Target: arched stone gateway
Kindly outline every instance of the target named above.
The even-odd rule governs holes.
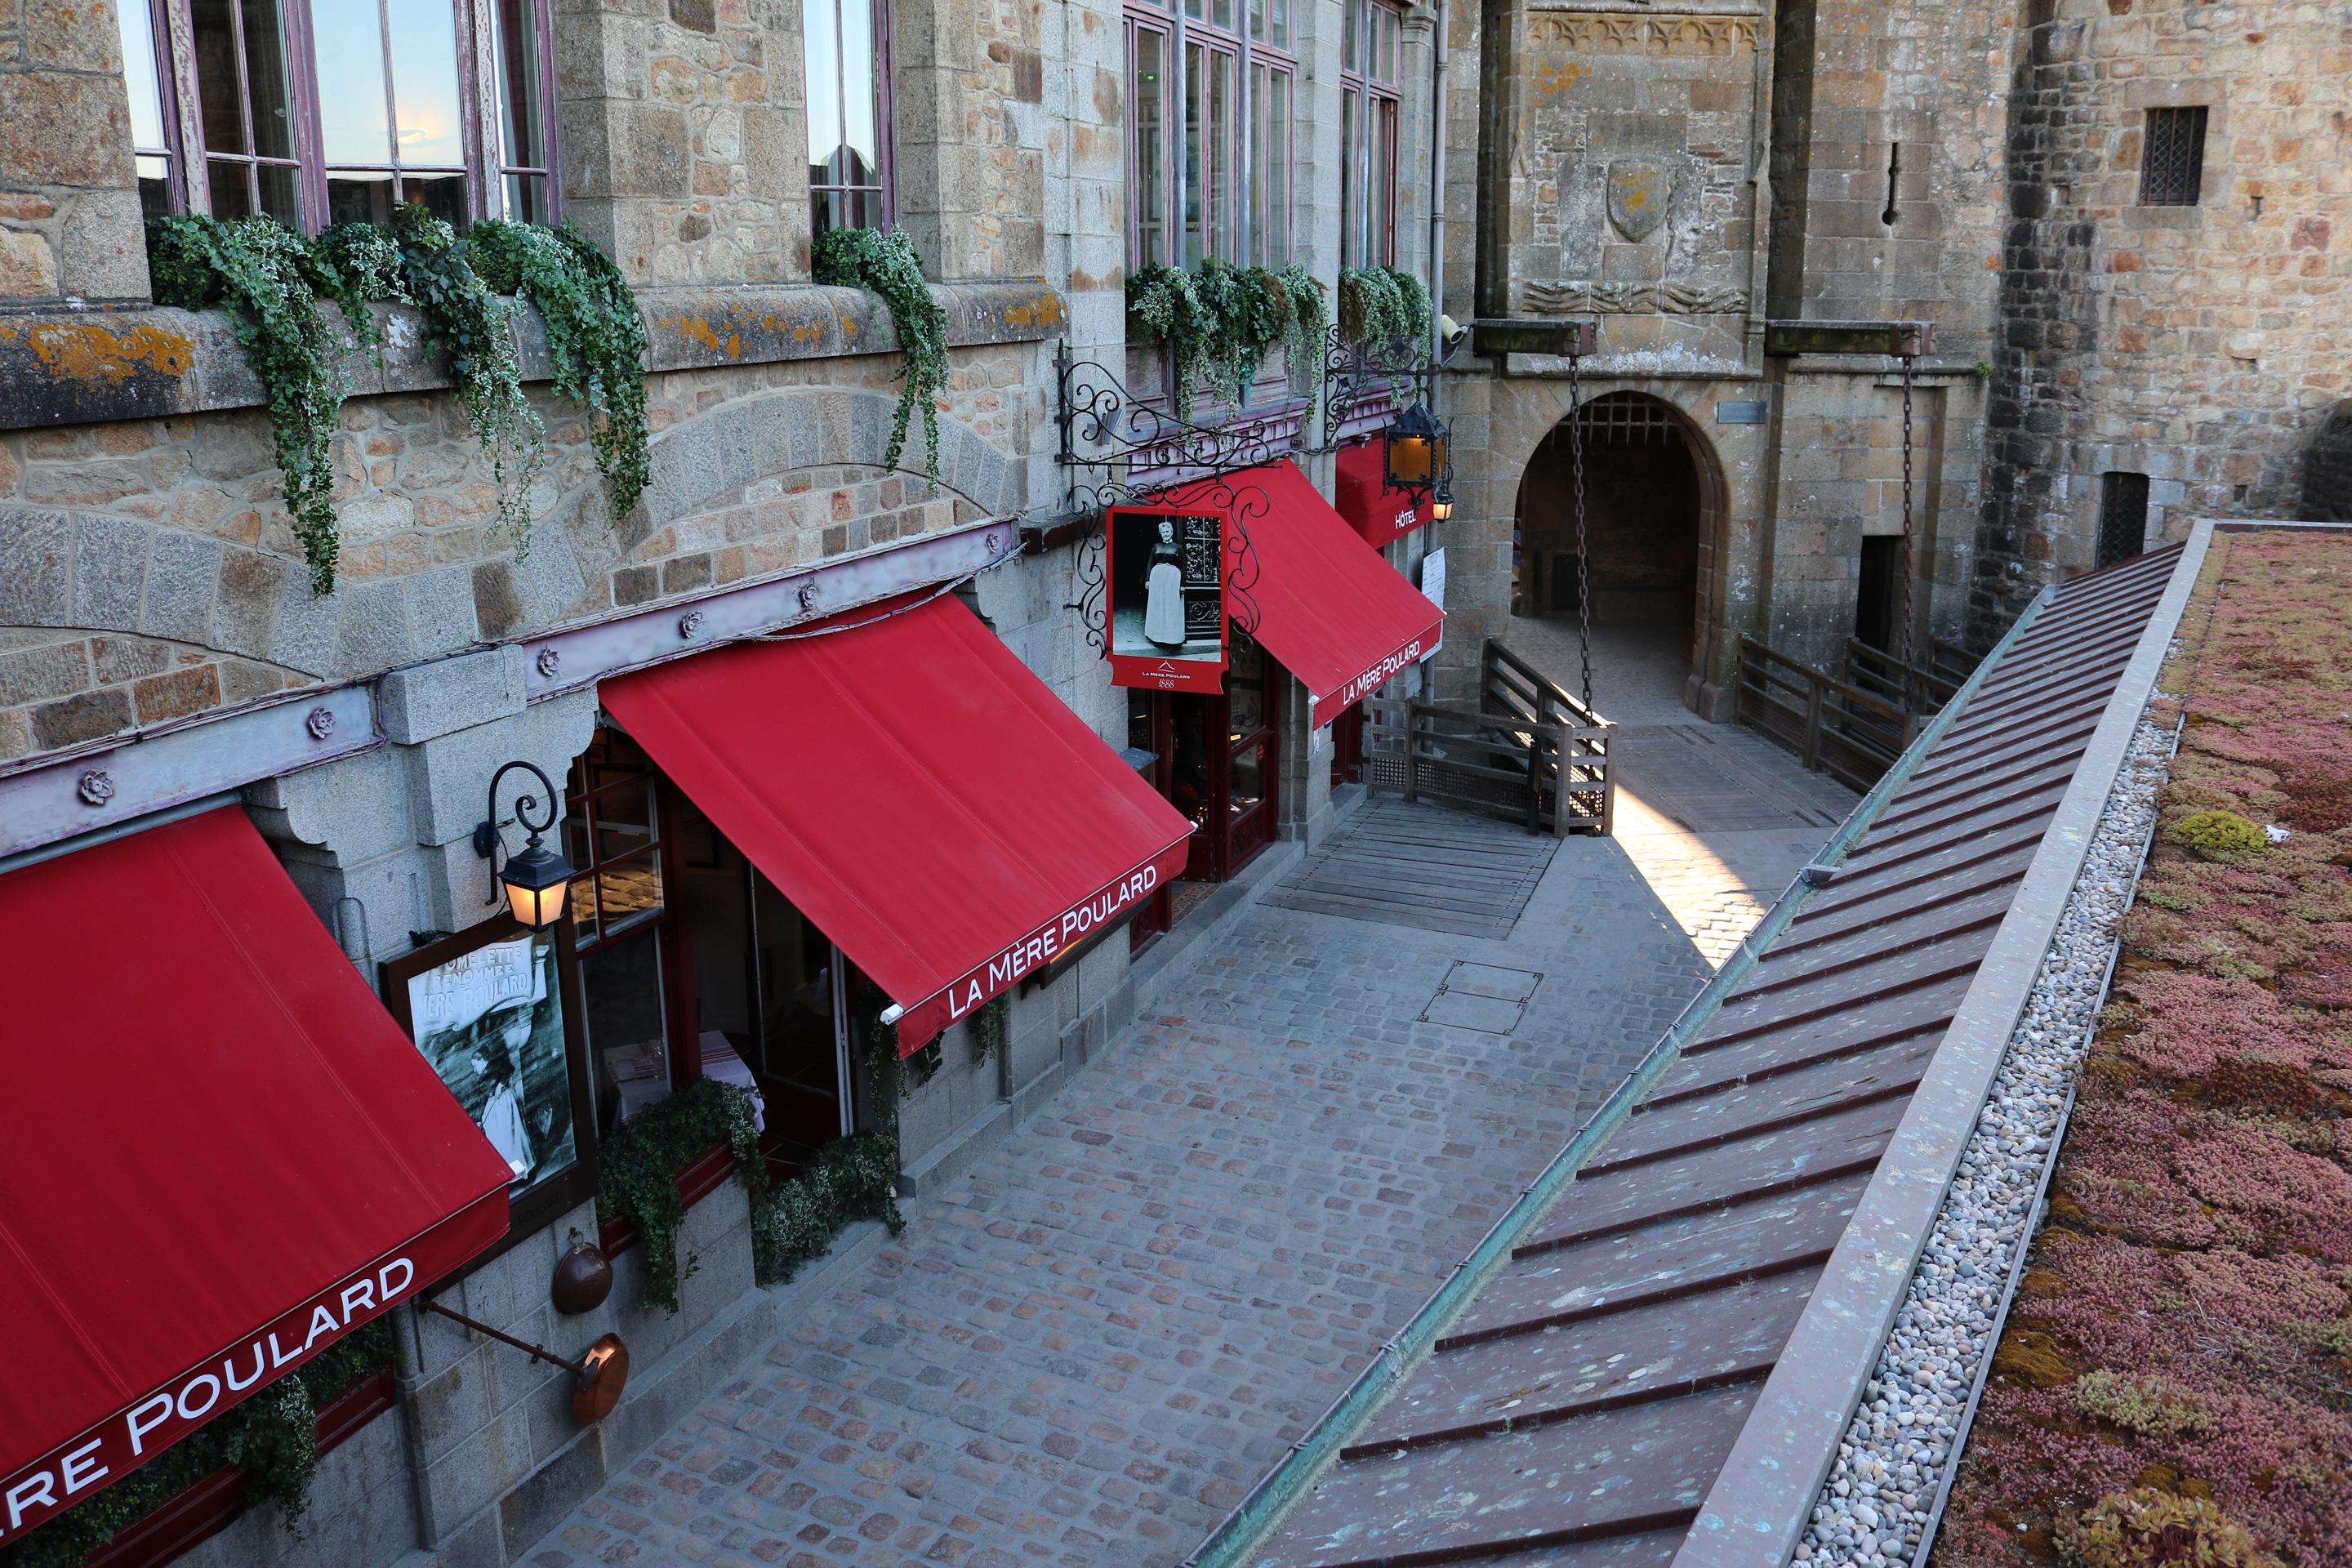
[[[1708,439],[1679,407],[1650,394],[1621,390],[1590,400],[1582,407],[1590,590],[1595,637],[1596,694],[1607,712],[1611,695],[1610,663],[1638,662],[1651,683],[1660,679],[1664,666],[1678,666],[1685,704],[1695,706],[1722,619],[1721,568],[1727,492],[1718,458]],[[1516,616],[1558,619],[1571,638],[1580,606],[1570,418],[1561,418],[1528,459],[1518,486],[1513,547],[1512,609]]]

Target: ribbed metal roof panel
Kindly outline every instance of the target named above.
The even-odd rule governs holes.
[[[2060,588],[1979,679],[1937,740],[1654,1086],[1365,1428],[1258,1559],[1264,1568],[1473,1561],[1509,1568],[1650,1568],[1669,1562],[1850,1218],[2040,847],[2044,831],[2170,578],[2177,551],[2163,551]]]

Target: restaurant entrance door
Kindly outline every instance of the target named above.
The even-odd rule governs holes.
[[[1145,777],[1195,826],[1181,879],[1161,889],[1133,925],[1135,944],[1139,947],[1172,923],[1212,886],[1231,879],[1273,839],[1277,817],[1277,739],[1283,672],[1258,645],[1235,627],[1223,693],[1215,695],[1139,690],[1129,691],[1129,744],[1154,755]]]

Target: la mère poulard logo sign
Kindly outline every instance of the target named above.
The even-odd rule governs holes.
[[[1222,511],[1118,507],[1108,509],[1106,568],[1113,685],[1171,691],[1220,693],[1227,659],[1225,516]]]
[[[0,1488],[0,1541],[11,1540],[150,1460],[201,1426],[282,1376],[403,1299],[417,1283],[415,1266],[406,1256],[393,1256],[338,1282],[216,1357],[194,1367],[12,1476]]]

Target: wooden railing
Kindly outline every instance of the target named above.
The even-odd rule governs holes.
[[[1407,801],[1430,801],[1521,821],[1529,832],[1562,835],[1580,829],[1608,836],[1613,826],[1613,782],[1608,746],[1611,726],[1565,689],[1490,639],[1481,658],[1481,706],[1474,708],[1379,699],[1367,701],[1365,777],[1370,788],[1400,792]]]
[[[1956,677],[1943,669],[1905,664],[1900,658],[1859,639],[1849,637],[1844,645],[1845,677],[1849,684],[1869,694],[1915,712],[1932,713],[1955,695],[1969,672],[1964,668]],[[1936,656],[1940,662],[1948,645],[1938,643]]]
[[[1964,682],[1981,661],[1982,656],[1956,644],[1938,638],[1932,638],[1930,644],[1930,665],[1938,675],[1950,681],[1956,687]]]
[[[1857,791],[1867,791],[1910,742],[1928,716],[1829,676],[1745,635],[1741,636],[1737,719],[1797,753],[1807,767],[1824,771]]]

